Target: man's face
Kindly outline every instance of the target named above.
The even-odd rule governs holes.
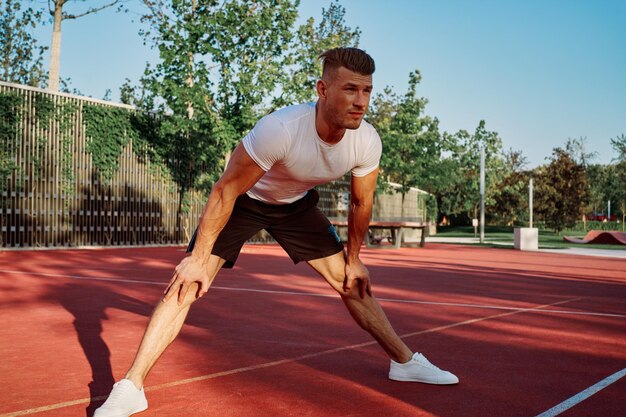
[[[372,75],[363,75],[349,70],[344,67],[340,67],[324,77],[322,80],[325,88],[323,90],[325,95],[322,99],[329,125],[338,129],[357,129],[362,121],[368,109],[372,87]]]

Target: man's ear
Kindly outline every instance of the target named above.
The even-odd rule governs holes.
[[[319,98],[326,98],[327,92],[327,86],[325,82],[326,81],[320,80],[317,81],[316,87],[317,93]]]

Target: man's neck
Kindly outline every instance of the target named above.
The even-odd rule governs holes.
[[[346,129],[344,128],[333,128],[325,119],[318,105],[316,103],[315,110],[315,125],[317,133],[321,140],[328,144],[333,145],[341,141],[345,133]]]

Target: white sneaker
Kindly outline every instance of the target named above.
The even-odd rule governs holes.
[[[133,414],[146,410],[148,406],[143,387],[141,390],[137,389],[133,382],[127,379],[123,379],[115,384],[108,398],[103,405],[96,410],[93,417],[128,417]]]
[[[389,373],[389,379],[399,381],[421,382],[422,383],[442,385],[456,384],[460,381],[455,375],[447,371],[442,370],[432,364],[420,353],[415,353],[409,362],[402,364],[398,363],[392,360]]]

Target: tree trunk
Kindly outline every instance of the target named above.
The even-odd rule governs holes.
[[[53,25],[52,42],[50,52],[49,79],[48,82],[48,90],[53,91],[58,91],[59,87],[60,69],[61,36],[62,8],[65,1],[61,0],[55,0],[55,6],[53,18]]]

